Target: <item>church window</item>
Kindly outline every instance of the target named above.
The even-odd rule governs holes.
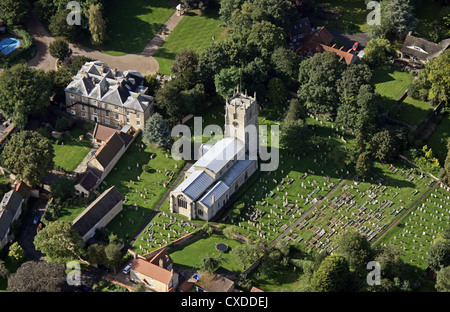
[[[187,203],[184,197],[185,196],[179,195],[178,198],[178,207],[187,208]]]

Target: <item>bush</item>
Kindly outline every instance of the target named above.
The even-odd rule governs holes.
[[[146,164],[142,166],[143,171],[145,172],[149,172],[150,168],[150,167]]]

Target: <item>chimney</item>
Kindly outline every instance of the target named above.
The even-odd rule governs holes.
[[[216,203],[215,202],[215,195],[212,195],[212,204]]]
[[[163,267],[164,262],[162,258],[160,258],[159,261],[159,265],[162,269]]]
[[[344,47],[345,46],[340,46],[342,47],[338,50],[342,51]]]

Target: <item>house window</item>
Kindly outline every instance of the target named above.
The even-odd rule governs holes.
[[[237,119],[238,118],[237,115],[238,117],[237,113],[234,113],[233,115],[233,119]]]
[[[74,115],[76,115],[76,111],[75,110],[71,110],[71,114]]]
[[[136,114],[136,119],[140,119],[140,114]]]
[[[131,123],[130,122],[130,119],[128,117],[126,120],[127,124]]]
[[[108,104],[104,103],[104,108],[107,109],[108,109]]]
[[[73,99],[75,98],[75,95],[74,94],[70,94],[70,98]]]
[[[183,195],[179,195],[177,199],[177,201],[178,207],[187,208],[187,203]]]
[[[83,105],[81,105],[81,110],[84,111],[86,110],[86,107]]]
[[[130,112],[128,111],[126,111],[126,116],[130,116]]]
[[[203,210],[199,209],[198,208],[198,212],[197,210],[199,216],[201,216],[199,217],[203,216]]]
[[[86,118],[86,114],[83,112],[82,114],[81,112],[81,117]]]
[[[115,110],[118,111],[119,109],[119,107],[117,106],[115,106]]]
[[[105,119],[105,123],[108,124],[110,124],[110,120],[109,119]]]
[[[140,121],[137,121],[136,124],[138,126],[140,126]]]
[[[115,119],[118,120],[119,120],[119,114],[116,113],[115,115]]]
[[[97,109],[95,107],[93,110],[93,114],[97,115]]]
[[[116,127],[120,127],[120,123],[118,121],[116,124]]]
[[[105,117],[110,117],[110,112],[108,111],[105,112]]]

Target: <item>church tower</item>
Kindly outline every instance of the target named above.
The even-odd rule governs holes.
[[[245,151],[247,155],[254,156],[256,160],[259,145],[258,124],[258,105],[256,99],[256,92],[253,97],[247,95],[247,92],[243,93],[240,91],[238,87],[230,99],[226,99],[225,116],[225,137],[235,137],[245,144]]]

